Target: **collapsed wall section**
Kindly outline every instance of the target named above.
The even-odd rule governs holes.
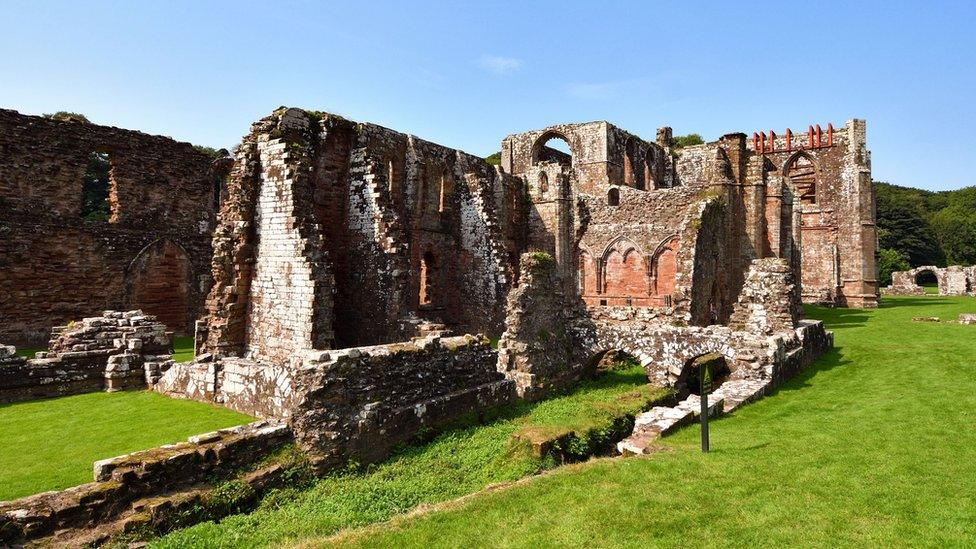
[[[239,147],[227,199],[215,237],[214,286],[208,302],[207,351],[278,361],[287,360],[300,349],[356,346],[402,340],[417,334],[420,326],[497,334],[502,331],[504,297],[514,278],[515,267],[508,251],[520,239],[518,223],[521,219],[519,187],[482,159],[371,124],[357,124],[333,115],[282,108],[254,125]]]
[[[53,334],[48,351],[36,353],[36,358],[30,359],[16,356],[14,347],[0,345],[0,403],[22,401],[105,390],[112,391],[150,386],[171,365],[172,333],[153,316],[143,314],[141,310],[125,311],[105,311],[100,317],[91,317],[52,329]]]

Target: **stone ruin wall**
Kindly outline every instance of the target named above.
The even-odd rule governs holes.
[[[811,129],[812,134],[780,135],[762,133],[747,141],[749,183],[765,185],[768,216],[775,216],[778,208],[791,203],[795,207],[802,227],[800,239],[802,250],[802,294],[804,302],[831,304],[850,307],[876,307],[879,299],[878,277],[875,256],[877,244],[874,189],[871,176],[870,153],[866,146],[866,121],[854,119],[847,122],[845,128]],[[769,230],[766,239],[766,247],[776,248],[780,236]]]
[[[208,302],[208,334],[205,349],[224,354],[286,360],[300,350],[364,345],[409,339],[424,322],[462,331],[501,333],[504,299],[516,271],[507,251],[520,242],[521,201],[518,187],[482,159],[374,125],[349,122],[337,116],[283,108],[255,124],[240,146],[215,238],[214,283]]]
[[[105,309],[141,308],[158,316],[177,333],[192,333],[192,322],[200,310],[209,285],[210,241],[215,219],[215,186],[219,185],[218,172],[210,156],[194,149],[190,144],[128,130],[85,123],[58,121],[0,109],[0,288],[0,342],[35,345],[47,341],[49,327]],[[111,168],[109,202],[113,214],[108,222],[85,221],[81,216],[83,176],[92,152],[108,152]]]
[[[937,280],[939,296],[953,296],[972,295],[976,286],[976,266],[950,266],[946,267],[920,266],[906,271],[897,271],[892,273],[892,284],[885,288],[885,293],[891,295],[925,295],[925,289],[917,283],[917,277],[924,273],[931,273]]]
[[[37,353],[33,360],[15,355],[15,347],[0,345],[0,403],[6,403],[105,390],[109,391],[150,387],[172,364],[172,333],[153,316],[144,314],[140,309],[126,312],[106,311],[99,317],[91,317],[53,328],[48,351]]]

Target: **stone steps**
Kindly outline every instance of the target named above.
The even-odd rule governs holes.
[[[630,436],[617,444],[618,453],[625,455],[638,455],[647,453],[655,440],[697,420],[701,413],[701,401],[699,395],[690,395],[673,407],[654,407],[638,416],[635,421],[634,431]],[[709,395],[708,412],[710,418],[733,411],[742,405],[757,399],[766,393],[771,384],[768,380],[728,380]]]

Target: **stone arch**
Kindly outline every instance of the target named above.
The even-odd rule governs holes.
[[[943,285],[942,269],[931,266],[921,266],[911,270],[911,274],[912,280],[917,286],[922,287],[924,283],[921,279],[922,275],[926,274],[930,274],[932,278],[934,278],[937,285],[941,288]]]
[[[603,268],[601,288],[607,296],[631,301],[631,303],[624,302],[619,304],[631,305],[634,298],[646,298],[648,294],[648,287],[647,268],[644,254],[638,246],[629,238],[622,236],[617,236],[606,248],[601,256]]]
[[[688,376],[687,368],[700,356],[715,353],[722,355],[732,372],[737,358],[737,352],[731,343],[731,330],[727,328],[691,331],[657,328],[636,330],[626,322],[600,322],[594,328],[593,336],[582,349],[585,355],[592,358],[601,353],[613,350],[623,351],[638,358],[650,382],[663,387],[673,387]]]
[[[719,351],[708,352],[685,359],[681,372],[675,377],[672,385],[678,394],[678,398],[683,398],[690,394],[700,395],[701,376],[701,372],[696,365],[697,361],[701,358],[713,354],[719,357],[719,366],[716,370],[712,372],[712,385],[713,389],[718,387],[728,379],[732,373],[728,358]]]
[[[439,182],[438,211],[442,214],[449,213],[453,208],[453,204],[455,189],[455,182],[454,177],[450,170],[445,168],[441,173]]]
[[[608,190],[607,197],[607,205],[614,207],[619,206],[620,202],[620,194],[619,189],[614,187]]]
[[[555,162],[572,168],[576,154],[569,140],[563,133],[554,130],[550,130],[543,133],[534,143],[532,149],[532,164],[535,165],[541,162]],[[548,146],[548,143],[554,139],[563,141],[569,152],[562,151]]]
[[[665,296],[669,296],[675,292],[677,276],[677,258],[679,243],[678,234],[673,234],[665,238],[660,242],[651,256],[650,265],[651,293],[663,300]],[[667,303],[660,303],[666,306]]]
[[[577,282],[580,295],[588,295],[597,293],[597,273],[592,254],[585,246],[581,245],[577,248]]]
[[[821,173],[821,169],[815,157],[805,151],[797,151],[783,165],[782,173],[785,181],[791,186],[794,196],[803,204],[817,204],[819,200]]]
[[[644,185],[640,188],[645,189],[655,189],[659,188],[658,179],[655,166],[655,152],[653,146],[649,146],[646,150],[644,156],[645,160],[644,165]]]
[[[644,163],[639,161],[637,140],[633,137],[629,137],[626,142],[624,147],[623,162],[623,185],[642,190],[645,188],[644,181]]]
[[[545,171],[540,171],[538,180],[539,196],[540,198],[544,198],[547,196],[549,189],[549,185],[548,176]]]
[[[183,334],[192,333],[192,311],[190,305],[193,292],[193,282],[192,265],[189,255],[183,246],[176,242],[166,238],[161,238],[144,247],[127,266],[125,274],[126,302],[128,308],[141,309],[145,314],[155,315],[159,321],[175,332]]]
[[[421,257],[419,276],[419,286],[418,297],[419,307],[429,309],[436,308],[439,304],[438,295],[439,267],[436,255],[432,251],[428,250]]]

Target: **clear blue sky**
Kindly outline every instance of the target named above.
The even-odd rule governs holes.
[[[976,3],[829,2],[643,2],[625,3],[523,2],[504,3],[344,2],[57,2],[0,0],[4,26],[0,36],[0,106],[34,114],[64,110],[81,112],[95,122],[158,133],[204,145],[231,148],[248,130],[249,124],[280,105],[326,110],[357,120],[373,122],[484,156],[497,150],[504,135],[557,123],[605,119],[652,140],[658,126],[671,125],[677,134],[697,132],[709,140],[731,131],[802,129],[813,123],[842,125],[847,118],[866,118],[875,179],[930,189],[947,189],[976,184],[972,169],[976,65]]]

